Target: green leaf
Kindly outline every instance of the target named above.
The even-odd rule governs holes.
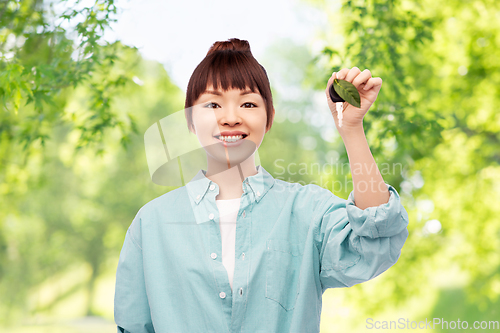
[[[334,89],[337,94],[343,99],[350,104],[356,107],[360,108],[361,106],[360,96],[358,91],[356,87],[351,83],[345,80],[341,80],[335,79],[333,83]]]

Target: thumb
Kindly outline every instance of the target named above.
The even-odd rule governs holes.
[[[330,97],[330,93],[329,92],[330,88],[333,83],[333,82],[336,77],[336,72],[333,72],[332,76],[329,79],[327,83],[327,86],[325,91],[326,93],[327,100],[329,103],[333,103]]]

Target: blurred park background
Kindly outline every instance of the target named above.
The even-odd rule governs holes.
[[[448,321],[500,321],[500,2],[493,0],[309,0],[269,3],[210,2],[188,5],[166,0],[158,7],[152,2],[0,0],[0,332],[117,332],[113,320],[113,301],[116,266],[127,229],[138,210],[147,202],[175,188],[156,185],[150,179],[144,147],[144,131],[156,121],[182,109],[189,76],[213,42],[234,37],[249,40],[257,60],[268,70],[277,115],[259,150],[261,164],[277,178],[304,184],[350,180],[349,170],[325,174],[309,167],[315,163],[347,164],[347,156],[326,104],[325,89],[329,75],[341,68],[356,66],[384,79],[380,94],[364,120],[365,133],[377,164],[395,166],[381,171],[385,181],[396,188],[410,217],[410,234],[397,264],[376,279],[347,289],[331,289],[324,292],[321,332],[367,332],[366,319],[396,321],[400,318],[416,321],[438,318]],[[191,25],[162,30],[161,16]],[[337,196],[347,198],[353,184],[334,189]],[[133,16],[149,24],[131,27]],[[133,44],[154,39],[156,47]],[[439,326],[426,331],[448,332]],[[162,50],[175,50],[170,58]]]

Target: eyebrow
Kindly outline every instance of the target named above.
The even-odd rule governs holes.
[[[222,96],[222,93],[218,91],[216,91],[208,90],[204,92],[207,94],[211,94],[215,95]],[[247,91],[243,91],[239,94],[242,95],[252,94],[256,92],[254,92],[250,90],[245,90]]]

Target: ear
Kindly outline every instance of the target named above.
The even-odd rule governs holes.
[[[275,113],[275,109],[273,106],[273,110],[270,124],[268,129],[266,129],[265,133],[267,133],[270,129],[272,126],[274,119]]]
[[[192,127],[188,127],[189,131],[194,134],[196,135],[196,131],[193,124],[192,123]]]

